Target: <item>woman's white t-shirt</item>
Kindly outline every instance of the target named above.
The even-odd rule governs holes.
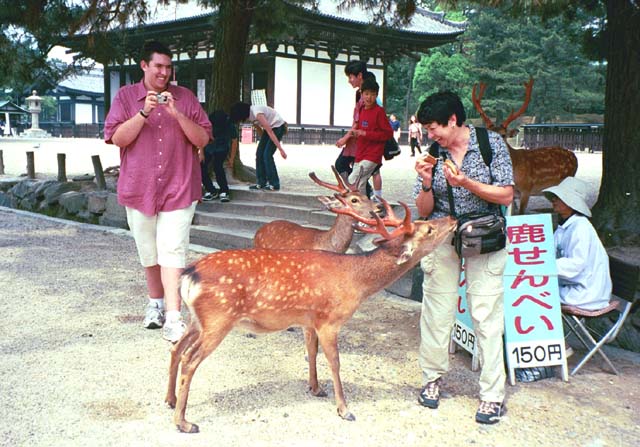
[[[257,114],[263,114],[266,120],[272,128],[281,127],[285,122],[282,118],[277,111],[270,107],[263,105],[250,105],[250,114],[248,120],[256,126],[261,127],[257,119]]]

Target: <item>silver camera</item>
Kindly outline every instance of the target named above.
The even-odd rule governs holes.
[[[157,94],[157,100],[158,104],[164,104],[168,103],[168,97],[165,95],[161,94]]]

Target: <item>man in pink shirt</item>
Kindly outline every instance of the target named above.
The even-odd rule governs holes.
[[[141,263],[144,267],[149,298],[143,323],[146,328],[163,328],[163,338],[175,343],[184,333],[185,327],[180,314],[181,303],[178,291],[179,278],[186,264],[190,226],[197,202],[201,197],[201,179],[198,149],[204,147],[211,138],[211,123],[194,94],[186,88],[170,85],[172,70],[172,52],[160,42],[147,42],[143,47],[140,64],[144,74],[142,82],[122,87],[115,96],[105,121],[104,132],[106,142],[120,147],[121,162],[118,183],[118,202],[126,207],[128,224],[134,237]]]

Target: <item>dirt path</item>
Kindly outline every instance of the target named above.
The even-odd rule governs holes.
[[[470,359],[466,353],[454,354],[444,388],[448,395],[436,411],[421,408],[416,400],[420,380],[417,359],[419,305],[380,293],[366,302],[341,332],[341,371],[348,403],[358,420],[344,423],[336,414],[329,371],[324,357],[319,360],[319,376],[330,398],[318,399],[306,394],[306,368],[301,331],[285,332],[252,338],[240,332],[231,333],[216,352],[201,365],[194,378],[187,417],[201,426],[202,434],[190,435],[177,434],[172,422],[172,412],[163,405],[169,345],[161,339],[159,332],[140,328],[146,289],[131,238],[87,226],[69,224],[0,208],[0,300],[5,321],[0,326],[0,445],[7,446],[249,446],[554,446],[636,446],[640,437],[640,356],[625,351],[608,349],[622,374],[616,377],[602,371],[599,359],[593,360],[567,384],[557,379],[507,387],[509,415],[497,426],[479,426],[473,419],[477,404],[477,373],[470,372]]]

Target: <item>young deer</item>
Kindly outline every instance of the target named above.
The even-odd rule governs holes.
[[[284,220],[276,220],[262,226],[254,236],[254,247],[258,248],[281,249],[305,249],[324,250],[342,254],[348,249],[353,237],[354,229],[352,225],[357,220],[349,215],[339,214],[331,228],[327,230],[306,227]],[[317,198],[330,209],[334,206],[343,206],[336,200],[338,198],[354,210],[357,215],[368,219],[371,212],[380,213],[380,206],[371,201],[367,196],[359,192],[357,188],[357,182],[352,185],[341,177],[333,165],[332,170],[339,184],[333,185],[320,180],[313,171],[308,176],[317,184],[337,192],[336,199],[329,197],[321,196]]]
[[[403,203],[406,218],[399,220],[391,213],[383,221],[375,214],[375,220],[361,218],[350,208],[334,209],[335,212],[349,214],[358,220],[375,227],[362,229],[367,232],[380,234],[383,238],[376,241],[379,245],[375,250],[361,255],[351,255],[312,250],[281,250],[261,249],[229,250],[210,254],[188,267],[181,278],[180,293],[190,312],[191,319],[185,334],[172,349],[166,402],[174,409],[174,421],[180,431],[191,433],[198,432],[198,426],[184,420],[191,380],[200,363],[215,350],[228,333],[236,326],[247,328],[255,332],[274,332],[296,325],[306,328],[311,336],[306,340],[309,357],[309,390],[315,396],[325,395],[318,383],[316,365],[318,339],[331,369],[338,414],[345,420],[355,420],[354,416],[347,408],[339,372],[340,365],[337,341],[340,328],[348,321],[363,300],[394,281],[418,263],[420,259],[450,236],[457,223],[449,217],[435,220],[411,222],[411,212]],[[178,395],[176,399],[176,381],[180,363],[181,367]],[[390,233],[385,229],[385,224],[397,227]]]
[[[508,147],[513,166],[515,186],[515,190],[519,193],[520,201],[518,214],[523,215],[531,195],[538,194],[545,188],[559,184],[564,178],[575,175],[577,171],[577,158],[573,152],[559,146],[548,146],[527,150],[514,148],[508,143],[507,138],[512,137],[517,133],[516,129],[508,130],[509,124],[524,113],[530,101],[533,84],[533,77],[525,85],[525,99],[523,104],[517,112],[512,112],[499,127],[491,120],[483,110],[480,103],[486,87],[484,83],[479,83],[480,89],[476,96],[476,85],[473,86],[472,95],[472,101],[475,107],[480,114],[487,128],[500,134],[504,139]]]

